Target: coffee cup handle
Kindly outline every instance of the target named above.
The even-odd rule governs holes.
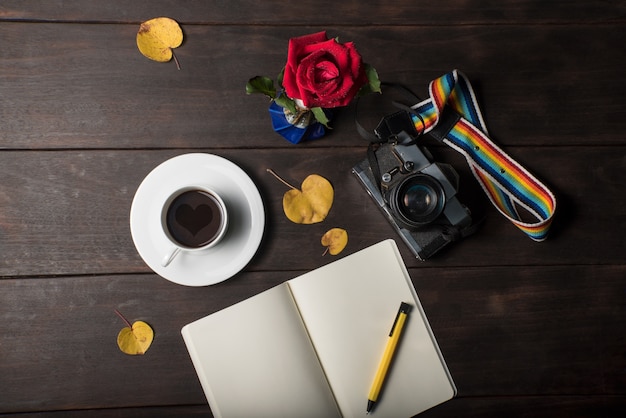
[[[163,267],[167,267],[173,260],[178,254],[181,250],[181,249],[177,247],[173,247],[171,251],[167,254],[166,254],[161,263]]]

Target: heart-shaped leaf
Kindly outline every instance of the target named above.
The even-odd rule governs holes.
[[[283,209],[285,214],[290,221],[299,224],[311,224],[323,221],[326,217],[332,206],[334,197],[334,189],[328,180],[321,176],[316,174],[312,174],[306,177],[301,186],[300,190],[286,182],[271,170],[267,170],[291,189],[284,194],[283,199]]]
[[[301,186],[301,190],[293,189],[286,192],[283,197],[283,209],[288,219],[295,223],[302,224],[311,224],[323,221],[326,217],[332,206],[334,195],[334,191],[329,181],[323,177],[316,174],[311,174],[305,178]]]
[[[173,56],[179,69],[180,67],[172,49],[181,46],[183,39],[183,34],[181,29],[177,22],[172,19],[165,17],[159,17],[141,23],[136,39],[137,45],[141,53],[148,58],[160,62],[169,62]]]
[[[154,337],[154,331],[146,322],[140,321],[136,321],[131,325],[117,310],[116,312],[124,321],[128,326],[121,329],[117,337],[117,344],[121,351],[130,355],[142,355],[149,349]]]
[[[346,246],[348,241],[348,236],[347,231],[341,228],[332,228],[323,235],[321,239],[321,244],[327,248],[327,252],[332,255],[336,255],[340,253]]]

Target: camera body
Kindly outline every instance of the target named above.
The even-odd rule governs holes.
[[[414,138],[402,131],[399,135],[390,135],[391,141],[380,143],[376,149],[370,148],[368,158],[360,162],[352,170],[364,187],[417,258],[425,260],[450,243],[468,235],[472,227],[472,219],[469,211],[457,198],[459,176],[451,165],[435,162],[426,148],[416,145]],[[382,128],[386,128],[382,121],[375,133],[380,137]]]

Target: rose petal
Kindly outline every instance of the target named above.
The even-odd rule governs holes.
[[[314,66],[313,83],[314,91],[316,91],[318,96],[322,97],[336,91],[339,86],[340,79],[339,78],[340,74],[338,68],[331,61],[325,61],[318,63]]]
[[[299,99],[308,107],[337,107],[349,104],[361,87],[367,83],[367,79],[361,57],[352,42],[341,44],[334,39],[327,39],[326,31],[290,39],[288,59],[283,80],[283,85],[288,96],[295,99]]]
[[[320,43],[327,40],[327,36],[325,30],[317,33],[291,38],[289,42],[288,50],[287,63],[285,69],[285,75],[283,79],[283,86],[287,95],[294,99],[301,99],[300,91],[296,75],[299,64],[303,57],[311,53],[311,50],[306,48],[307,46]]]
[[[326,41],[327,37],[325,30],[317,33],[291,38],[289,42],[288,51],[288,58],[290,56],[297,57],[302,49],[308,45],[315,44]]]
[[[325,60],[317,63],[314,67],[316,71],[315,72],[314,79],[316,84],[325,82],[336,79],[340,75],[340,71],[335,63],[329,60]]]

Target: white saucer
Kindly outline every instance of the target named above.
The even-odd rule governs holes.
[[[244,268],[256,253],[263,235],[265,223],[265,211],[259,191],[246,173],[239,167],[230,161],[212,154],[192,153],[178,156],[165,161],[150,172],[139,186],[132,203],[130,214],[130,225],[133,241],[140,255],[149,267],[162,277],[175,283],[190,286],[205,286],[221,282],[233,276]],[[229,224],[226,236],[215,246],[205,250],[190,252],[182,252],[166,267],[161,266],[161,261],[172,245],[163,231],[161,224],[161,210],[166,199],[179,188],[192,185],[204,186],[213,190],[222,197],[228,210]]]

